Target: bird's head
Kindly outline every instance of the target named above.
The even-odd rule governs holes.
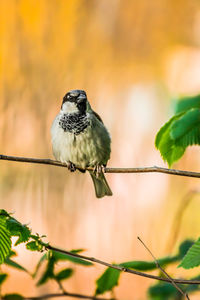
[[[71,90],[64,96],[61,108],[62,111],[67,114],[81,113],[82,114],[86,113],[87,105],[88,101],[87,100],[87,96],[85,91],[81,90]]]

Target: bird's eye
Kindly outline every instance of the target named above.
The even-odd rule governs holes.
[[[67,97],[69,99],[72,97],[68,94]]]

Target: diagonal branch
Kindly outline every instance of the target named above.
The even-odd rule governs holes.
[[[103,169],[103,172],[108,173],[163,173],[167,174],[180,176],[191,177],[200,178],[200,173],[198,172],[193,172],[181,170],[164,168],[163,167],[153,166],[154,167],[149,167],[129,168],[109,168],[107,167]],[[19,162],[32,163],[41,164],[45,164],[62,167],[68,168],[68,165],[55,160],[47,159],[31,158],[23,157],[19,157],[3,155],[0,154],[0,160],[14,161]],[[88,170],[93,171],[93,167],[88,167],[84,169],[76,166],[77,170]]]
[[[183,292],[183,290],[179,287],[171,276],[169,276],[169,274],[162,268],[157,260],[151,251],[146,245],[140,238],[139,236],[138,239],[142,244],[145,248],[150,254],[153,258],[156,265],[158,269],[162,270],[161,271],[165,276],[165,277],[169,279],[171,283],[175,288],[176,289],[185,297],[186,297],[186,299],[190,300],[188,294]]]
[[[48,245],[45,247],[47,250],[51,250],[65,254],[66,254],[73,257],[78,258],[100,264],[120,271],[129,273],[140,276],[161,281],[163,281],[171,283],[171,279],[161,277],[149,274],[131,269],[123,267],[119,265],[114,265],[101,260],[95,258],[82,255],[57,248],[50,245]],[[173,282],[181,284],[193,284],[198,285],[200,284],[200,280],[191,280],[177,279],[173,279]]]

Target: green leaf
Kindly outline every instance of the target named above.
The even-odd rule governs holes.
[[[11,267],[15,268],[19,270],[24,271],[28,273],[29,273],[24,267],[14,261],[9,258],[6,258],[4,262],[5,264]]]
[[[10,218],[9,220],[8,218],[6,222],[7,228],[12,236],[17,236],[19,237],[15,244],[15,246],[23,242],[27,242],[30,237],[31,232],[27,225],[23,225],[15,219],[14,218]]]
[[[155,144],[159,150],[163,158],[168,164],[170,166],[176,161],[184,154],[185,150],[189,145],[200,144],[200,108],[193,108],[185,112],[180,113],[171,118],[165,125],[161,128],[156,137]]]
[[[176,299],[177,295],[179,295],[175,287],[170,283],[162,282],[160,282],[152,286],[148,289],[148,292],[150,299],[155,300],[163,300]]]
[[[45,283],[50,279],[55,278],[54,273],[54,268],[56,261],[53,256],[51,256],[48,261],[46,268],[43,274],[37,284],[37,286],[41,285]]]
[[[8,256],[11,250],[11,239],[10,234],[6,227],[6,221],[1,216],[0,219],[0,264],[2,264],[7,256]]]
[[[60,260],[67,260],[77,264],[80,264],[86,266],[91,266],[94,265],[90,262],[83,260],[79,258],[73,257],[69,255],[55,251],[52,251],[54,256],[57,261]],[[74,251],[73,249],[72,251]]]
[[[78,259],[71,257],[70,256],[63,253],[58,252],[54,251],[48,251],[48,253],[45,253],[38,262],[36,266],[35,272],[32,274],[33,278],[36,277],[37,274],[40,267],[44,261],[49,259],[49,257],[53,256],[53,258],[55,261],[56,262],[61,261],[65,261],[65,260],[73,262],[79,264],[87,266],[91,266],[92,264],[92,263],[79,259]],[[83,251],[82,249],[79,249],[75,250],[71,250],[72,253],[78,253]]]
[[[5,273],[1,273],[0,276],[0,287],[2,284],[6,279],[8,275]]]
[[[178,146],[179,145],[185,147],[190,146],[188,145],[200,144],[200,109],[196,108],[197,109],[191,109],[186,112],[181,116],[176,121],[172,123],[171,130],[171,136]]]
[[[22,295],[18,294],[7,294],[3,296],[3,299],[6,300],[21,300],[25,299]]]
[[[182,268],[188,269],[196,267],[200,265],[200,237],[189,249],[183,259],[179,267],[184,267]]]
[[[30,241],[32,242],[28,242],[26,245],[26,247],[28,250],[35,251],[39,251],[43,250],[43,245],[39,244],[41,243],[37,241]]]
[[[8,212],[3,209],[0,209],[0,217],[3,217],[1,216],[6,217],[10,217],[10,213],[9,215]]]
[[[48,245],[48,243],[44,242],[42,239],[42,238],[47,236],[42,235],[44,236],[39,236],[38,234],[34,235],[31,234],[30,237],[32,240],[26,244],[26,248],[29,250],[34,251],[44,252],[42,251],[46,250],[46,248]]]
[[[192,285],[190,284],[186,286],[186,290],[188,294],[189,293],[199,290],[199,287],[200,285]],[[194,277],[189,280],[200,280],[200,275],[195,277]]]
[[[35,271],[32,276],[34,278],[35,278],[40,268],[40,267],[42,264],[47,258],[47,253],[45,253],[40,259],[37,264],[36,267]]]
[[[69,268],[67,268],[60,271],[60,272],[55,275],[56,279],[59,281],[66,279],[72,276],[73,272],[74,272],[73,269]]]
[[[176,101],[175,108],[175,112],[177,113],[184,112],[192,108],[200,108],[200,95],[195,95],[197,96],[189,97],[185,97]]]
[[[182,242],[179,247],[179,255],[178,253],[179,260],[182,260],[185,255],[189,249],[194,243],[194,240],[186,240]]]
[[[171,283],[163,282],[159,282],[149,288],[148,293],[150,297],[150,299],[155,300],[164,300],[175,299],[179,299],[180,296],[180,292],[175,289]],[[199,285],[193,285],[189,284],[187,285],[179,285],[183,292],[186,292],[191,294],[192,292],[199,291]],[[192,280],[199,280],[200,278],[200,276],[196,276],[196,277],[189,279]],[[182,297],[180,298],[181,300],[182,298]]]
[[[101,277],[97,279],[96,284],[97,285],[95,293],[97,295],[102,294],[107,291],[111,291],[114,287],[118,285],[119,278],[120,274],[120,271],[115,269],[109,268],[100,276]]]
[[[170,133],[171,131],[171,127],[174,122],[183,115],[182,113],[178,115],[176,115],[169,120],[159,131],[156,136],[155,145],[158,150],[159,150],[162,157],[164,161],[167,161],[168,165],[171,166],[173,162],[177,160],[184,154],[185,150],[185,148],[181,147],[176,147],[172,138],[171,137]]]
[[[107,291],[111,291],[117,284],[118,286],[119,275],[120,277],[120,271],[116,270],[117,269],[108,268],[101,276],[96,282],[97,287],[96,290],[96,295],[101,294]],[[148,271],[152,270],[157,269],[157,267],[154,261],[131,261],[127,262],[121,263],[118,265],[127,268],[129,268],[142,271]],[[163,267],[167,265],[175,262],[179,260],[179,255],[175,256],[169,257],[163,257],[165,258],[158,259],[158,263]]]
[[[11,250],[8,257],[10,258],[17,255],[15,251]]]
[[[137,270],[144,271],[148,271],[152,270],[157,269],[156,263],[153,261],[130,261],[128,262],[120,263],[120,266],[122,266],[126,268],[131,268]],[[177,256],[170,257],[169,255],[169,257],[165,257],[157,260],[160,266],[163,267],[169,264],[173,263],[177,261],[179,257]]]
[[[80,248],[82,249],[74,249],[69,252],[73,253],[77,253],[77,254],[86,250],[84,249]]]

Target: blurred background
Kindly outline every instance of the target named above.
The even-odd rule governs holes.
[[[169,0],[141,1],[103,0],[99,1],[73,0],[0,0],[0,153],[9,155],[44,158],[52,158],[50,130],[53,119],[59,111],[63,96],[70,89],[86,89],[91,106],[100,114],[112,136],[112,155],[108,165],[114,167],[166,166],[154,146],[155,134],[173,113],[173,100],[182,95],[194,95],[200,92],[200,0]],[[172,242],[174,217],[188,191],[199,189],[199,179],[169,176],[162,174],[106,174],[113,192],[113,197],[100,199],[95,198],[92,182],[88,174],[70,173],[65,169],[56,167],[0,161],[0,195],[1,207],[11,212],[23,223],[28,223],[35,233],[46,234],[52,245],[68,249],[85,248],[85,254],[110,262],[117,262],[152,259],[137,239],[139,235],[157,257],[175,253],[180,242],[186,237],[197,238],[200,232],[199,209],[200,198],[197,194],[184,213],[179,233]],[[147,298],[146,293],[148,287],[155,282],[149,279],[124,273],[116,290],[116,297],[121,300],[126,299],[142,300]],[[67,291],[93,295],[95,288],[94,281],[105,269],[96,265],[91,268],[75,266],[76,273],[65,285]],[[50,283],[37,290],[27,274],[13,271],[13,275],[5,286],[3,292],[20,292],[28,296],[39,295],[57,290],[56,286]],[[200,162],[199,147],[190,147],[175,168],[197,171]],[[33,253],[27,254],[22,245],[18,249],[19,256],[16,260],[32,270],[40,255]],[[196,272],[173,268],[174,277],[186,277]],[[200,296],[196,294],[190,297],[196,299]]]

